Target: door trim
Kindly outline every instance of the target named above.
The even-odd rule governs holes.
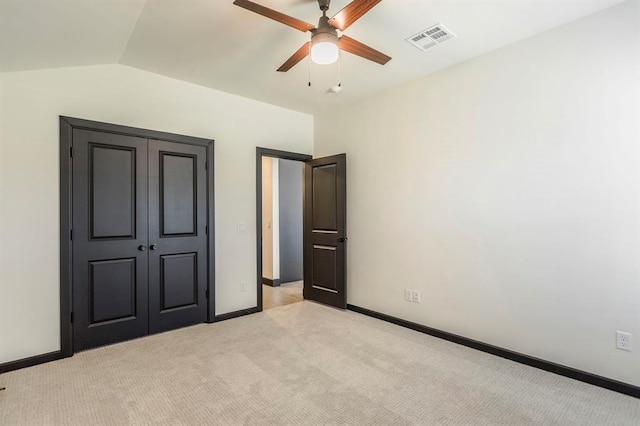
[[[305,162],[313,158],[311,155],[271,149],[258,147],[256,149],[256,231],[257,253],[257,274],[256,279],[257,299],[257,303],[256,307],[250,309],[257,309],[257,313],[263,310],[263,303],[262,284],[263,278],[262,274],[263,270],[262,266],[262,157],[267,157]]]
[[[207,175],[207,205],[208,249],[207,322],[215,322],[215,229],[214,166],[214,140],[176,134],[70,117],[60,116],[60,148],[59,155],[60,167],[59,171],[60,197],[60,325],[60,351],[61,357],[69,357],[73,355],[73,327],[72,310],[73,304],[72,281],[72,190],[72,137],[74,129],[81,129],[93,131],[101,131],[111,133],[206,147]]]

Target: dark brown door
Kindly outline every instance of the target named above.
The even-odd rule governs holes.
[[[75,129],[73,133],[73,237],[73,290],[74,346],[76,351],[146,335],[148,331],[148,309],[147,202],[147,139]]]
[[[304,298],[341,308],[346,309],[346,154],[310,160],[305,165],[304,236]]]
[[[206,224],[207,219],[206,154],[206,147],[150,140],[149,147],[149,332],[154,333],[206,321],[207,305],[206,301],[207,279],[207,247]]]

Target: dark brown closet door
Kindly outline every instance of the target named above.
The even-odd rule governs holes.
[[[147,139],[99,132],[75,129],[73,133],[73,205],[72,209],[74,347],[76,351],[142,336],[148,334],[147,241]]]
[[[206,321],[207,251],[206,220],[207,216],[206,158],[206,147],[153,140],[149,141],[149,332],[153,333],[199,323]]]

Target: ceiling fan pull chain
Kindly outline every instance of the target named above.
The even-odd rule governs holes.
[[[308,87],[311,87],[311,56],[309,53],[308,58]]]
[[[341,64],[342,52],[343,51],[339,50],[338,55],[338,87],[341,87]]]

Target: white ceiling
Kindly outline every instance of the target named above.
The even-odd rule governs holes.
[[[308,39],[309,35],[233,5],[233,0],[0,0],[0,72],[72,66],[118,63],[312,114],[335,104],[343,104],[460,62],[621,2],[621,0],[384,0],[345,31],[347,35],[391,56],[392,60],[384,66],[344,53],[341,62],[342,92],[330,95],[327,90],[339,81],[339,65],[310,65],[305,59],[285,74],[274,71]],[[260,4],[314,24],[321,15],[316,0],[253,0]],[[442,23],[459,37],[423,52],[408,44],[404,39],[436,23]],[[347,4],[350,0],[333,0],[329,14],[333,15]],[[310,72],[312,87],[308,86]]]

